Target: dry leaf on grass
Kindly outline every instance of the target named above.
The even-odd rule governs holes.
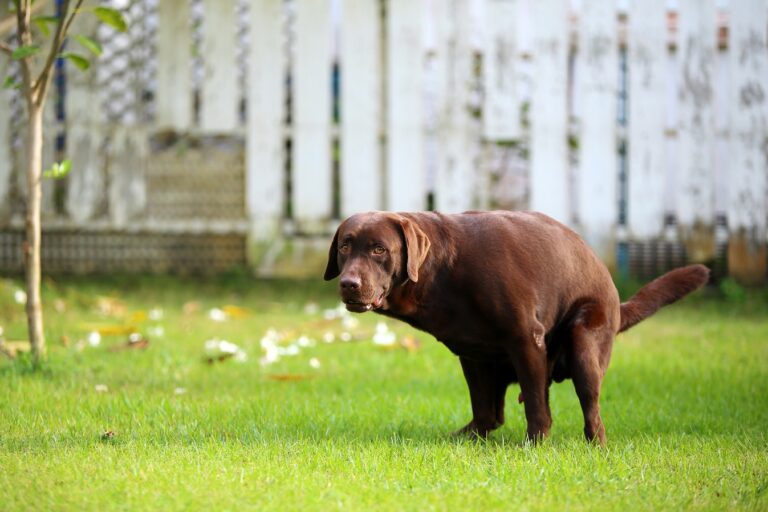
[[[311,379],[312,377],[308,375],[300,374],[270,374],[265,377],[269,380],[284,382],[299,381]]]

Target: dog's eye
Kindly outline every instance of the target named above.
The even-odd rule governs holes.
[[[375,246],[372,251],[374,254],[379,255],[383,254],[385,252],[385,248],[381,246]]]
[[[350,244],[348,242],[344,242],[344,243],[340,245],[338,250],[342,253],[346,253],[349,252],[350,248]]]

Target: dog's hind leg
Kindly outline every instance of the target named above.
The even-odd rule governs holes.
[[[570,371],[574,386],[582,408],[585,424],[584,433],[588,441],[604,445],[606,441],[605,429],[600,415],[599,404],[599,395],[613,340],[613,334],[607,328],[595,328],[591,329],[579,324],[573,326],[569,357]]]

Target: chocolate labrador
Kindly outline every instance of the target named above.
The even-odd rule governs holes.
[[[519,382],[527,423],[527,439],[535,441],[547,435],[552,423],[548,399],[550,383],[572,379],[584,414],[586,439],[605,444],[605,429],[599,413],[599,394],[616,335],[707,283],[709,270],[701,264],[676,269],[649,283],[627,302],[621,303],[607,267],[575,232],[546,215],[532,212],[495,211],[446,215],[432,212],[410,213],[369,212],[354,215],[342,223],[333,238],[324,277],[328,281],[340,275],[340,296],[350,312],[372,311],[404,321],[433,335],[458,356],[469,388],[473,419],[456,433],[484,436],[504,423],[505,392],[510,383]]]

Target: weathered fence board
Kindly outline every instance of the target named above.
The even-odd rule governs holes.
[[[278,221],[284,213],[285,192],[284,171],[286,158],[283,129],[286,112],[286,66],[283,5],[273,0],[258,0],[251,3],[250,60],[248,71],[247,108],[246,156],[246,186],[247,208],[254,237],[259,240],[274,238],[278,232]]]
[[[628,47],[629,69],[628,178],[627,221],[630,237],[641,240],[659,237],[663,232],[665,211],[664,194],[666,184],[665,129],[665,110],[667,42],[665,0],[631,0],[628,17]]]
[[[519,0],[487,0],[486,5],[483,71],[483,81],[485,88],[483,111],[483,136],[489,141],[506,141],[519,139],[521,135],[520,110],[520,99],[517,87],[517,69],[518,62],[517,25]]]
[[[147,130],[142,127],[126,126],[117,127],[111,136],[110,159],[110,170],[108,187],[109,209],[110,220],[116,228],[124,228],[132,221],[138,218],[145,209],[146,205],[146,168],[149,154]]]
[[[383,208],[382,197],[382,155],[380,137],[382,129],[382,35],[379,4],[378,0],[342,0],[341,38],[341,185],[341,216],[345,217],[356,212]]]
[[[682,237],[691,258],[695,261],[707,261],[713,258],[715,253],[714,224],[714,178],[715,146],[713,81],[716,45],[715,0],[681,0],[679,7],[679,24],[678,28],[679,82],[678,96],[680,113],[679,126],[679,161],[677,209],[677,217]]]
[[[66,153],[72,161],[72,169],[67,179],[66,211],[73,222],[82,224],[95,217],[103,206],[105,190],[105,163],[103,150],[104,138],[103,124],[104,118],[102,110],[98,104],[99,93],[96,68],[99,61],[93,63],[88,73],[84,73],[68,61],[66,65],[67,81],[66,107],[67,123]],[[87,35],[95,38],[98,24],[93,16],[79,16],[74,20],[72,32]],[[99,4],[96,0],[84,2],[85,9]]]
[[[575,100],[580,103],[579,160],[578,185],[577,189],[578,205],[577,213],[582,234],[606,261],[612,263],[615,253],[613,241],[618,216],[617,128],[618,58],[616,5],[614,1],[596,0],[585,0],[580,15],[578,54],[579,70],[577,74],[580,80],[579,97]]]
[[[11,115],[11,102],[13,91],[9,89],[0,88],[0,221],[7,221],[10,217],[11,212],[10,193],[13,156],[11,150],[11,135],[10,131]],[[7,76],[10,70],[10,58],[4,54],[0,56],[0,78]],[[8,12],[8,2],[0,2],[0,18],[4,18]]]
[[[568,109],[566,96],[568,80],[567,60],[569,47],[568,38],[568,2],[564,0],[537,0],[532,7],[532,22],[536,29],[533,38],[533,75],[531,109],[530,207],[569,224],[571,216],[569,172],[567,141],[567,127]]]
[[[728,220],[731,233],[728,251],[729,273],[735,277],[748,282],[763,282],[766,277],[766,197],[768,191],[768,150],[766,146],[768,139],[768,54],[766,50],[766,28],[768,24],[768,11],[765,0],[732,0],[730,4],[731,12],[730,29],[731,37],[730,66],[729,72],[732,82],[730,101],[731,140],[730,153],[730,185],[728,207]]]
[[[164,0],[158,2],[157,55],[157,87],[156,91],[157,105],[156,115],[158,128],[182,131],[189,129],[192,125],[193,103],[192,78],[192,32],[189,18],[190,0]]]
[[[325,231],[332,212],[331,133],[331,76],[330,72],[331,54],[330,48],[331,40],[330,0],[298,0],[296,4],[295,38],[295,52],[292,71],[294,136],[292,145],[293,155],[293,215],[302,231]]]
[[[475,186],[477,173],[476,162],[478,154],[478,126],[471,113],[471,88],[474,74],[472,52],[469,36],[469,0],[455,0],[451,2],[439,2],[435,6],[437,20],[438,58],[443,58],[443,65],[438,69],[445,74],[439,78],[444,85],[438,107],[438,163],[435,184],[435,204],[437,209],[446,213],[462,212],[473,207],[477,187]]]
[[[391,0],[388,5],[387,64],[387,143],[386,160],[387,164],[385,193],[387,209],[399,211],[422,210],[426,207],[426,188],[424,166],[423,143],[424,139],[422,93],[423,68],[421,23],[423,16],[423,5],[421,0]]]
[[[236,59],[235,0],[203,0],[204,14],[202,21],[202,43],[201,50],[205,72],[201,93],[200,127],[205,131],[215,133],[228,132],[237,129],[239,122],[239,109]]]

